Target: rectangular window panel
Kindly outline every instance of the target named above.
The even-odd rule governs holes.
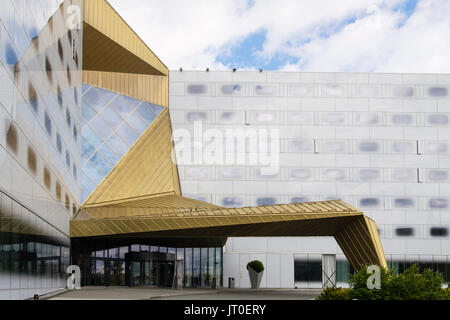
[[[313,152],[314,150],[314,141],[308,140],[293,140],[289,142],[288,150],[291,152]]]
[[[447,143],[432,143],[429,142],[425,144],[425,147],[427,151],[427,153],[434,154],[444,154],[449,152],[449,148]]]
[[[432,114],[427,116],[427,123],[431,125],[446,126],[449,124],[449,116],[444,114]]]
[[[238,208],[243,206],[243,199],[239,197],[226,197],[222,199],[222,204],[224,207],[231,208]]]
[[[192,167],[190,168],[186,168],[185,171],[186,177],[190,179],[209,179],[211,174],[209,168],[196,167]]]
[[[307,180],[312,178],[312,173],[311,169],[291,169],[290,175],[291,179],[300,180]]]
[[[414,124],[415,119],[413,115],[405,114],[397,114],[392,116],[392,123],[396,125],[410,125]]]
[[[348,150],[348,143],[345,141],[326,141],[321,144],[322,148],[321,147],[321,152],[330,153],[340,153],[347,152]]]
[[[415,142],[401,142],[397,141],[392,143],[392,148],[393,152],[398,153],[417,153],[417,143]]]
[[[346,115],[343,113],[324,113],[322,117],[322,123],[329,125],[341,125],[346,123],[347,121]]]
[[[240,85],[236,84],[232,84],[230,85],[223,85],[221,89],[222,94],[225,95],[239,95],[242,93],[243,89],[244,88]]]
[[[417,181],[417,170],[415,169],[396,169],[392,171],[392,179],[395,181],[407,182],[408,181]]]
[[[356,124],[365,125],[376,125],[380,123],[380,118],[382,117],[378,114],[374,113],[357,113],[355,116],[355,122]]]
[[[413,87],[396,87],[392,89],[392,93],[394,97],[403,98],[410,98],[414,96],[414,91],[415,91]]]
[[[428,179],[431,181],[442,181],[440,182],[448,181],[449,175],[448,171],[440,170],[429,170],[428,173]]]
[[[240,179],[246,176],[246,169],[244,168],[221,168],[220,170],[220,174],[222,178],[227,179]]]
[[[201,84],[190,84],[189,86],[188,84],[187,90],[188,94],[193,95],[203,95],[207,93],[208,89],[209,88],[205,85]]]
[[[269,85],[256,85],[255,88],[255,94],[257,95],[272,96],[276,94],[276,90],[275,86]]]
[[[361,181],[375,181],[379,179],[381,175],[381,173],[379,169],[362,169],[360,170],[359,171],[359,176]]]
[[[380,151],[380,146],[378,142],[373,142],[368,141],[364,142],[361,142],[359,145],[359,150],[362,152],[374,153]]]
[[[432,209],[448,209],[449,207],[449,203],[448,199],[433,198],[429,200],[429,207]]]
[[[376,97],[380,96],[380,88],[375,86],[359,86],[356,88],[356,92],[355,92],[357,97]]]
[[[287,117],[287,122],[293,124],[308,125],[312,125],[314,124],[314,120],[313,113],[297,112],[288,112]]]
[[[346,179],[346,173],[344,170],[338,169],[325,169],[323,172],[323,178],[326,180],[341,181]]]
[[[190,122],[203,121],[207,121],[208,117],[208,113],[204,112],[188,112],[186,116],[187,121]]]
[[[311,96],[313,93],[314,87],[311,85],[290,85],[289,88],[289,95],[294,97],[298,97]]]
[[[448,96],[448,88],[444,87],[429,87],[427,91],[429,97],[440,98],[444,98]]]
[[[323,93],[325,96],[336,97],[340,97],[345,95],[345,87],[337,85],[329,84],[331,85],[325,85],[323,89]]]

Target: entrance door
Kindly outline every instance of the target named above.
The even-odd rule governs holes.
[[[157,264],[152,260],[150,261],[145,261],[144,264],[144,285],[147,286],[157,286]]]
[[[158,276],[157,283],[158,281],[158,286],[163,287],[172,287],[173,282],[174,270],[174,263],[170,261],[166,261],[164,262],[159,262],[158,265]]]
[[[323,255],[322,258],[322,284],[323,288],[327,288],[336,287],[336,256],[334,255]]]
[[[132,262],[131,265],[131,282],[132,286],[142,286],[141,273],[141,262]]]

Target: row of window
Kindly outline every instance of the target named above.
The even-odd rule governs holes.
[[[43,181],[44,185],[49,192],[53,192],[52,191],[54,185],[54,195],[59,202],[64,203],[66,208],[69,212],[71,209],[74,215],[77,211],[77,207],[75,201],[72,201],[72,208],[71,205],[71,201],[69,195],[65,192],[63,200],[63,193],[61,184],[56,177],[54,178],[49,168],[44,164],[43,169]],[[18,132],[15,126],[11,125],[8,131],[7,136],[7,146],[17,157],[19,152],[19,139]],[[38,164],[37,155],[34,149],[28,145],[26,154],[27,162],[27,168],[32,174],[35,178],[38,176]],[[67,155],[65,160],[70,162],[70,155],[67,160]],[[76,167],[74,167],[74,174],[76,174]]]
[[[252,181],[256,180],[271,181],[287,181],[338,182],[401,182],[406,183],[410,182],[421,183],[444,183],[450,181],[450,169],[430,169],[408,168],[389,169],[371,168],[281,168],[275,172],[261,168],[229,167],[222,167],[216,168],[216,175],[211,167],[184,167],[181,174],[184,179],[191,180],[229,180]]]
[[[450,198],[435,197],[431,198],[387,197],[372,197],[368,197],[346,198],[345,201],[354,203],[358,207],[364,210],[383,210],[388,209],[406,211],[422,211],[426,210],[437,211],[447,211],[450,207]],[[237,196],[218,196],[217,200],[217,204],[226,207],[233,208],[246,206],[248,203],[252,203],[257,206],[264,206],[280,204],[285,202],[298,203],[321,201],[339,200],[343,198],[336,196],[323,197],[318,200],[308,196],[291,196],[288,200],[275,196],[249,196],[252,200],[248,201],[247,197]],[[207,202],[211,202],[211,199],[205,196],[198,196],[196,199]]]
[[[72,158],[69,151],[66,149],[64,156],[65,163],[68,169],[72,168],[72,174],[75,179],[79,178],[78,177],[78,173],[76,165],[73,163],[72,165]],[[53,138],[53,123],[47,111],[44,111],[44,126],[49,138]],[[63,155],[63,145],[62,141],[61,136],[57,131],[55,134],[55,143],[56,149],[60,155]],[[38,115],[37,99],[30,100],[30,104],[35,115]],[[67,107],[66,112],[66,121],[70,129],[72,122],[72,118],[69,110]],[[78,130],[74,123],[73,130],[73,135],[76,141],[78,140]],[[31,93],[35,92],[34,88],[30,84],[30,91]],[[30,94],[30,98],[34,96]]]
[[[321,125],[326,126],[387,126],[448,126],[450,123],[450,114],[444,113],[392,113],[368,112],[305,112],[289,111],[285,112],[273,111],[190,111],[185,113],[185,122],[190,123],[199,122],[212,123],[235,124],[276,125],[283,124],[313,126]]]
[[[292,97],[311,97],[315,96],[334,97],[347,97],[351,96],[363,98],[374,98],[384,96],[395,98],[418,98],[421,91],[418,86],[395,86],[384,88],[381,86],[355,85],[355,86],[332,84],[291,84],[287,85],[287,90],[276,84],[258,84],[254,85],[234,84],[225,84],[219,86],[219,91],[221,95],[228,96],[241,96],[245,95],[260,96],[273,96],[286,95]],[[449,89],[445,86],[428,86],[424,88],[424,96],[428,98],[447,98],[449,95]],[[212,91],[211,85],[198,83],[200,84],[187,84],[185,90],[188,95],[210,95]]]

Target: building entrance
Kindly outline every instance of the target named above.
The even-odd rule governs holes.
[[[175,262],[176,258],[175,254],[155,253],[143,252],[145,253],[129,253],[125,255],[126,265],[128,271],[128,286],[142,286],[165,287],[172,287],[174,279]]]

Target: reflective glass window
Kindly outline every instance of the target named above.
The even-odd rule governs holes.
[[[379,96],[380,92],[380,91],[379,87],[371,86],[360,86],[356,88],[356,95],[359,97],[375,97]]]
[[[223,85],[222,88],[222,94],[227,95],[235,95],[239,94],[242,90],[242,86],[237,84],[233,85]]]
[[[364,207],[368,207],[379,206],[380,204],[380,200],[376,198],[364,198],[360,200],[360,205]]]
[[[188,85],[187,90],[187,92],[190,94],[197,95],[202,94],[206,94],[207,92],[207,87],[206,85],[196,84],[195,84]]]
[[[206,121],[208,117],[207,113],[203,112],[188,112],[187,115],[187,121],[189,122],[202,121]]]
[[[361,142],[359,145],[359,150],[362,152],[378,152],[379,150],[379,144],[376,142]]]
[[[344,95],[345,91],[345,88],[341,86],[332,84],[330,85],[325,85],[323,91],[325,96],[340,96]]]
[[[243,202],[241,198],[235,197],[226,197],[222,199],[222,204],[224,207],[237,208],[242,206],[243,204]]]
[[[66,151],[65,159],[67,167],[70,167],[71,162],[71,158],[69,153],[70,152]]]
[[[393,151],[399,153],[410,153],[417,152],[416,145],[417,147],[417,144],[412,142],[394,142],[393,145]]]
[[[434,115],[429,115],[427,118],[429,124],[434,125],[448,125],[449,123],[449,117],[448,115],[440,114],[432,114]]]
[[[448,235],[448,229],[444,227],[434,227],[430,229],[430,235],[433,237],[447,237]]]
[[[312,113],[294,112],[289,112],[287,117],[287,121],[290,123],[300,124],[307,125],[312,125],[314,122],[313,114]]]
[[[401,97],[401,98],[405,97],[405,98],[414,96],[414,88],[412,87],[396,87],[393,89],[393,93],[394,97]]]
[[[443,97],[447,97],[448,95],[448,89],[445,87],[430,87],[429,89],[428,87],[428,92],[429,96],[434,97],[439,97],[439,98]]]
[[[50,118],[46,110],[44,117],[45,119],[45,128],[47,132],[47,133],[50,137],[52,134],[52,123]]]
[[[113,129],[99,116],[97,116],[91,121],[90,126],[91,126],[100,138],[107,139],[113,133]]]
[[[313,90],[313,86],[311,85],[290,85],[289,90],[289,95],[292,96],[297,96],[301,97],[302,96],[306,96],[311,94]]]
[[[396,236],[401,237],[409,237],[414,236],[414,229],[412,228],[406,227],[402,227],[400,228],[396,228],[395,232]]]
[[[117,128],[124,120],[115,112],[113,108],[110,108],[108,107],[104,109],[103,110],[100,114],[103,119],[113,128]]]
[[[71,116],[69,109],[66,109],[66,121],[68,126],[71,127],[71,121],[72,123]]]
[[[292,169],[290,174],[291,178],[301,180],[305,180],[310,179],[312,174],[310,169]]]
[[[302,203],[309,202],[310,200],[309,198],[305,197],[294,197],[290,199],[291,203]]]
[[[392,120],[392,121],[394,124],[403,125],[408,125],[412,124],[414,119],[412,115],[404,114],[399,114],[397,115],[393,115]]]
[[[137,111],[142,118],[148,125],[152,124],[155,119],[156,119],[157,115],[149,108],[147,104],[142,104],[137,110]]]
[[[359,171],[360,180],[363,181],[370,181],[377,180],[380,176],[380,171],[375,169],[363,169]]]
[[[343,170],[335,169],[327,169],[329,170],[325,170],[324,174],[327,179],[337,180],[341,180],[345,179],[345,173]]]
[[[271,85],[256,85],[255,88],[255,93],[258,95],[274,95],[275,91],[275,87]]]
[[[447,209],[449,206],[449,201],[446,199],[434,198],[429,200],[429,204],[430,208],[435,209]]]
[[[62,154],[62,142],[61,137],[59,133],[57,133],[56,136],[56,146],[59,153]]]
[[[323,115],[323,121],[325,124],[334,125],[342,124],[346,122],[346,118],[345,114],[341,113],[327,113]]]
[[[429,153],[447,153],[448,151],[448,144],[446,143],[426,143],[426,148]]]
[[[417,170],[403,169],[398,169],[393,171],[393,179],[399,181],[407,181],[416,180],[417,178]]]
[[[370,125],[374,125],[379,123],[380,116],[378,114],[372,113],[357,113],[355,117],[355,119],[356,123],[361,124]]]
[[[289,150],[293,152],[312,152],[314,149],[314,143],[313,141],[301,140],[294,140],[290,142],[290,146]]]
[[[428,178],[433,181],[447,181],[448,179],[448,173],[447,171],[435,170],[430,170],[428,173]]]
[[[404,208],[410,208],[415,206],[415,202],[413,199],[407,198],[398,198],[394,200],[395,206],[395,207]]]
[[[237,179],[241,178],[245,176],[245,168],[222,168],[220,169],[222,178],[229,179]]]
[[[200,248],[194,248],[193,253],[193,259],[192,278],[192,285],[195,289],[196,288],[200,287],[200,270],[201,264],[200,266],[201,260],[201,253]]]
[[[277,201],[276,198],[272,197],[262,197],[257,199],[257,206],[266,206],[275,205]]]

